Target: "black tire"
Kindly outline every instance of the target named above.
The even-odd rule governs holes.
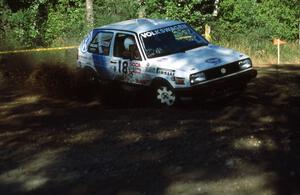
[[[91,86],[95,85],[99,83],[99,78],[96,72],[93,70],[89,68],[85,68],[81,69],[78,69],[79,82],[83,84],[89,85]]]
[[[77,94],[77,96],[81,98],[88,99],[96,95],[99,87],[99,78],[97,74],[94,70],[88,68],[84,68],[82,69],[78,69],[77,74],[77,76],[75,90]]]

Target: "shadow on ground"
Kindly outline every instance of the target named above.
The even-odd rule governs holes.
[[[143,106],[143,99],[138,93],[124,98],[121,94],[118,98],[123,104],[106,104],[97,94],[90,99],[81,100],[70,98],[69,93],[59,97],[30,90],[25,90],[12,84],[2,85],[0,103],[0,194],[152,194],[287,194],[300,194],[298,182],[300,180],[299,137],[300,65],[281,65],[277,72],[276,67],[259,68],[259,77],[249,84],[248,88],[242,96],[230,101],[226,100],[199,104],[190,103],[169,109],[160,109],[149,106]]]

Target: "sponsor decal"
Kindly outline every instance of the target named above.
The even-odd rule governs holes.
[[[156,73],[156,68],[154,67],[146,67],[146,68],[145,72],[152,73]]]
[[[154,36],[165,33],[173,31],[187,28],[187,25],[185,24],[180,24],[178,25],[172,26],[159,29],[146,32],[139,34],[144,38],[146,38]]]
[[[133,72],[129,72],[129,74],[127,76],[130,82],[132,80],[133,76]]]
[[[141,72],[140,63],[136,62],[131,62],[130,66],[129,67],[129,73],[136,74],[141,74]]]
[[[129,68],[129,73],[140,74],[141,73],[141,69],[137,67],[131,66]]]
[[[158,74],[162,74],[172,76],[176,75],[175,74],[175,70],[168,69],[158,68],[157,67],[157,72]]]
[[[205,61],[205,62],[213,64],[217,64],[221,62],[221,59],[219,58],[210,58]]]
[[[141,63],[136,62],[131,62],[131,66],[138,67],[142,66],[139,64]]]
[[[116,67],[114,67],[114,72],[116,72],[121,73],[126,75],[127,74],[141,74],[141,70],[140,65],[141,67],[140,63],[136,62],[132,62],[119,60],[118,62],[118,66]]]

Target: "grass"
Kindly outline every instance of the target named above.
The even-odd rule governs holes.
[[[26,58],[26,63],[30,62],[33,65],[37,65],[50,62],[53,63],[59,63],[59,64],[63,63],[68,64],[69,67],[75,67],[77,50],[75,49],[68,49],[64,50],[48,51],[30,52],[11,54],[4,54],[0,55],[0,63],[2,63],[7,61],[14,62],[16,58],[17,60]]]
[[[214,44],[220,45],[224,47],[231,48],[244,53],[250,56],[256,66],[261,66],[267,64],[277,64],[277,46],[273,45],[271,40],[258,40],[247,38],[240,36],[238,37],[225,40],[225,39],[211,42]],[[37,52],[32,52],[17,54],[10,54],[0,55],[0,65],[8,61],[12,62],[16,59],[19,59],[19,56],[23,56],[20,58],[26,58],[26,63],[30,62],[30,65],[38,66],[42,64],[49,64],[50,61],[52,65],[53,64],[65,64],[69,68],[75,68],[76,63],[76,59],[77,49],[68,49],[66,50],[49,51]],[[289,42],[286,44],[281,46],[281,64],[300,64],[300,45],[295,42]],[[71,45],[67,43],[72,41],[67,41],[65,45]],[[2,46],[0,50],[5,50]],[[8,48],[12,48],[14,47],[5,46]],[[2,76],[0,74],[0,81]],[[63,43],[61,46],[65,46]],[[53,45],[58,46],[60,45]]]
[[[273,45],[271,40],[263,40],[265,41],[258,40],[254,40],[237,38],[237,39],[232,40],[228,41],[226,40],[222,40],[215,43],[224,47],[233,48],[250,56],[255,64],[257,65],[268,64],[277,64],[277,46]],[[281,46],[281,64],[300,64],[300,45],[296,43],[289,42],[286,44]]]

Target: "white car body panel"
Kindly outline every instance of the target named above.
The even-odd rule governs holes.
[[[186,88],[191,86],[190,81],[190,75],[196,73],[249,58],[248,56],[233,50],[209,44],[206,46],[199,47],[189,50],[159,57],[152,58],[148,58],[146,54],[141,36],[148,36],[142,33],[152,31],[147,35],[151,36],[155,36],[155,29],[164,28],[168,28],[169,26],[180,25],[186,26],[185,23],[178,21],[163,20],[143,19],[134,19],[97,28],[91,31],[88,35],[82,42],[78,50],[78,66],[82,68],[89,67],[98,72],[106,79],[113,80],[118,80],[122,82],[144,86],[149,86],[154,79],[158,78],[165,79],[174,88]],[[141,54],[142,58],[141,60],[131,60],[113,56],[113,52],[116,33],[120,33],[121,32],[134,36],[137,43],[138,49]],[[113,32],[113,37],[110,43],[110,55],[106,56],[103,56],[90,53],[87,49],[93,38],[96,32]],[[184,84],[175,84],[175,77],[184,78]],[[104,68],[104,73],[101,72],[100,68]]]

